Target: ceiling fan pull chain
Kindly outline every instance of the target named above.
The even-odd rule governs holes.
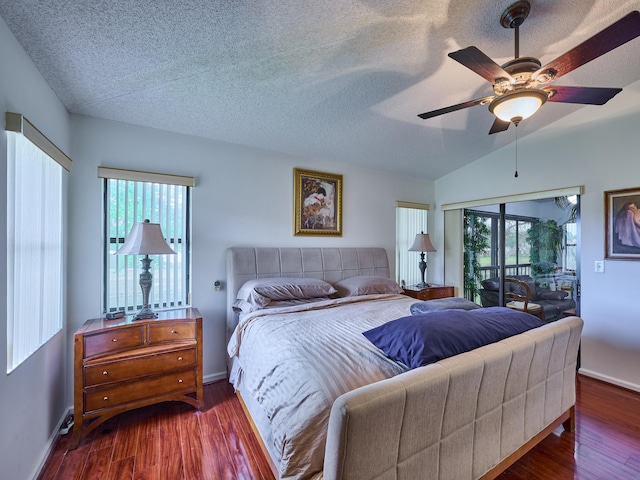
[[[515,146],[515,173],[514,177],[517,178],[518,176],[518,129],[517,131],[518,124],[514,122],[515,128],[516,139]]]

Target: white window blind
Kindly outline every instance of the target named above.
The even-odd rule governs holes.
[[[396,202],[396,280],[399,284],[408,286],[418,284],[421,280],[421,273],[418,266],[420,261],[420,252],[410,252],[409,249],[412,245],[415,239],[416,235],[422,232],[427,233],[427,218],[429,205],[409,202]]]
[[[159,310],[183,307],[189,304],[190,229],[189,220],[190,188],[183,183],[193,185],[193,181],[176,184],[158,182],[173,182],[176,178],[183,179],[190,177],[164,176],[160,174],[150,174],[146,178],[143,172],[135,172],[135,179],[149,179],[154,181],[131,180],[128,171],[100,168],[99,175],[105,177],[105,269],[104,306],[106,313],[124,309],[128,313],[137,312],[142,306],[142,294],[139,282],[142,255],[113,255],[124,243],[134,223],[148,219],[153,223],[159,223],[168,245],[175,251],[176,255],[153,255],[151,266],[153,281],[149,302],[153,310]]]
[[[62,166],[20,133],[7,132],[7,161],[7,373],[12,371],[62,328],[63,302],[63,253]]]

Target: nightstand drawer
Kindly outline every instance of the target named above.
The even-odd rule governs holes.
[[[423,300],[423,301],[433,299],[432,292],[428,290],[424,290],[426,291],[421,291],[416,293],[416,298],[419,300]]]
[[[149,344],[174,341],[189,340],[195,340],[196,336],[196,327],[195,323],[173,323],[157,325],[149,325]]]
[[[442,285],[432,285],[425,287],[418,287],[414,286],[410,287],[404,287],[403,290],[404,294],[422,301],[452,297],[454,296],[454,287]]]
[[[143,326],[132,326],[132,327],[110,330],[108,331],[84,336],[84,354],[85,358],[92,357],[96,355],[112,352],[124,349],[142,346],[144,341],[144,330]]]
[[[125,383],[114,386],[110,388],[98,389],[94,391],[87,392],[84,399],[85,413],[118,406],[148,398],[157,397],[164,394],[169,394],[181,391],[196,391],[196,372],[194,368],[189,370],[175,373],[136,382],[137,383]]]
[[[453,296],[453,293],[449,290],[452,290],[448,287],[440,287],[438,288],[433,288],[431,289],[429,299],[435,299],[451,297]]]
[[[160,353],[145,355],[139,357],[98,364],[85,367],[85,386],[90,387],[160,373],[167,372],[186,367],[196,365],[196,347],[190,348],[164,353]]]

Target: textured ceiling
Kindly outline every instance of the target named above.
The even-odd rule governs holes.
[[[473,44],[500,65],[514,57],[514,31],[499,26],[500,14],[515,0],[256,0],[250,1],[232,0],[0,0],[0,14],[69,111],[296,155],[336,161],[427,178],[438,178],[515,140],[514,129],[488,136],[493,119],[486,107],[478,106],[427,120],[419,119],[416,114],[492,94],[490,83],[448,57],[447,53]],[[520,56],[535,56],[545,64],[640,6],[640,0],[531,0],[531,13],[520,30]],[[558,85],[625,87],[640,79],[640,39],[636,39],[564,76]],[[549,103],[517,128],[521,137],[578,109],[603,107]]]

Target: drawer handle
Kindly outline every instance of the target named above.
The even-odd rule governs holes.
[[[183,383],[183,381],[184,380],[180,379],[179,378],[178,383]]]
[[[103,399],[105,401],[109,400],[108,399],[108,396],[104,396]]]
[[[104,371],[103,370],[102,375],[106,375],[104,376],[108,375],[108,371]]]
[[[179,358],[176,360],[181,361],[183,360],[183,357],[179,356],[181,357],[177,357]]]
[[[112,342],[116,342],[119,340],[117,338],[113,338],[112,341]]]
[[[173,334],[177,334],[178,332],[175,330],[171,330],[172,335]]]

